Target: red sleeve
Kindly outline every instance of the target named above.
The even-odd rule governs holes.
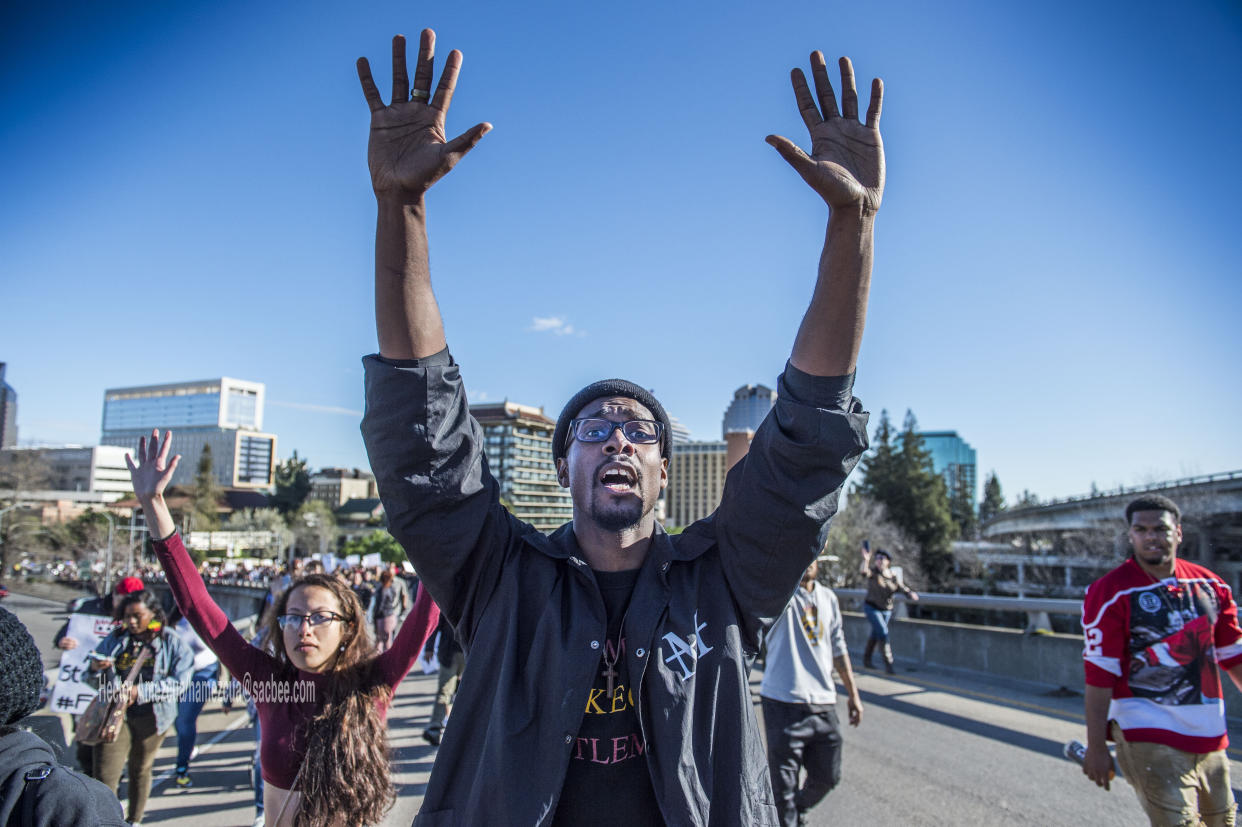
[[[1221,608],[1214,630],[1214,642],[1217,660],[1221,667],[1228,669],[1242,662],[1242,627],[1239,627],[1236,604],[1233,598],[1231,590],[1223,583],[1218,582],[1216,588],[1219,603]]]
[[[1084,633],[1084,657],[1085,684],[1105,688],[1113,688],[1123,680],[1123,660],[1126,656],[1128,602],[1111,588],[1105,580],[1094,582],[1089,588],[1084,600],[1082,624]]]
[[[414,606],[403,622],[392,647],[377,657],[376,663],[381,679],[393,689],[403,680],[417,660],[425,644],[438,625],[440,613],[438,608],[420,581]]]
[[[177,605],[204,643],[239,680],[249,673],[253,680],[267,679],[275,670],[276,665],[273,658],[247,642],[233,626],[224,613],[211,597],[178,532],[165,540],[154,542],[154,549]]]

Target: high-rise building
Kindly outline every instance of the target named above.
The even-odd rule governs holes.
[[[724,415],[722,427],[722,438],[733,432],[755,432],[761,423],[775,404],[777,395],[775,391],[763,385],[745,385],[735,390],[733,398]]]
[[[222,486],[237,488],[266,488],[273,484],[276,455],[276,436],[262,432],[265,385],[258,383],[223,377],[207,380],[105,390],[101,443],[136,450],[140,437],[150,434],[152,428],[174,430],[174,452],[183,457],[172,480],[172,485],[190,485],[195,477],[204,446],[210,446],[214,475]]]
[[[976,484],[976,451],[954,431],[919,432],[926,448],[930,451],[934,470],[944,478],[950,497],[960,484],[965,486],[973,502],[977,501],[978,495]]]
[[[665,525],[685,527],[710,514],[718,507],[722,497],[726,472],[727,447],[724,441],[712,442],[692,442],[676,445],[669,471],[669,482],[665,494],[666,506]]]
[[[17,393],[5,380],[6,363],[0,361],[0,449],[14,447],[17,443],[17,426],[16,422],[17,410]]]
[[[484,450],[490,471],[499,483],[501,495],[509,504],[515,516],[546,532],[554,530],[572,519],[572,502],[569,492],[558,484],[552,457],[551,441],[556,422],[544,415],[542,408],[505,401],[500,403],[471,405],[471,413],[481,426],[484,434]]]

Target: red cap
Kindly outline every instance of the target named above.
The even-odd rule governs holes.
[[[136,577],[126,577],[118,582],[115,587],[114,591],[116,595],[125,595],[145,590],[145,586],[142,580]]]

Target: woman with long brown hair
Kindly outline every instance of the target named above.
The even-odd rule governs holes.
[[[162,495],[181,457],[168,458],[172,433],[167,431],[161,444],[158,430],[140,440],[138,465],[127,456],[134,487],[155,541],[155,550],[177,604],[203,640],[238,679],[257,706],[262,736],[260,746],[264,785],[264,811],[268,827],[329,827],[377,824],[396,798],[390,771],[385,718],[394,690],[411,668],[438,621],[438,609],[421,587],[413,608],[391,649],[377,656],[367,628],[366,617],[355,593],[337,576],[315,573],[295,581],[277,600],[270,615],[267,651],[249,645],[212,600],[182,543]]]

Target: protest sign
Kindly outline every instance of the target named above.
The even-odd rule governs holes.
[[[56,681],[49,704],[50,709],[58,713],[82,714],[98,691],[85,682],[84,678],[89,669],[87,656],[103,638],[115,627],[110,617],[79,613],[70,616],[66,636],[75,639],[78,644],[74,649],[63,651]]]

